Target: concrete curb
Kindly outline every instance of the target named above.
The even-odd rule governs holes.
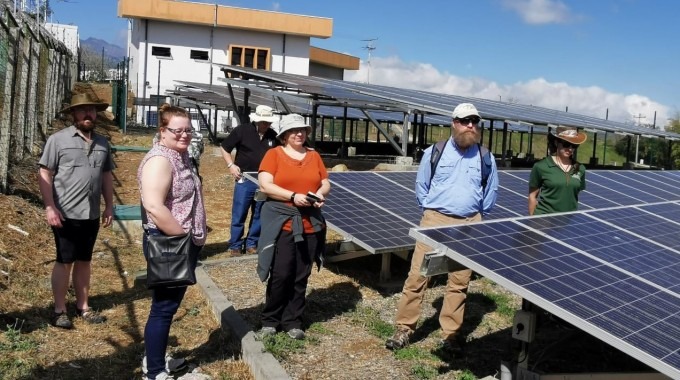
[[[270,353],[266,352],[264,346],[260,341],[256,340],[255,333],[251,330],[251,326],[243,320],[231,303],[212,280],[203,268],[204,263],[196,268],[197,283],[206,297],[211,307],[213,313],[220,323],[222,329],[229,329],[232,335],[232,338],[240,341],[242,349],[242,358],[250,367],[254,377],[258,380],[290,380],[290,377],[276,359]]]

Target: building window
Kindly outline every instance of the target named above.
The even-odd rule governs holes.
[[[230,63],[231,65],[258,69],[263,70],[270,70],[270,49],[266,48],[262,48],[241,46],[231,45],[229,49]]]
[[[198,60],[202,60],[206,61],[209,60],[209,55],[208,51],[196,50],[191,50],[190,53],[190,58],[193,59]]]
[[[152,46],[152,55],[160,57],[172,57],[171,52],[171,48],[168,47]]]

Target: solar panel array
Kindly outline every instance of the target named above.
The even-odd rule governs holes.
[[[285,90],[302,93],[304,98],[309,100],[312,95],[336,102],[338,107],[350,104],[359,105],[391,101],[397,109],[414,109],[427,112],[436,120],[438,115],[443,118],[443,122],[433,122],[433,124],[449,124],[451,112],[456,105],[465,102],[474,103],[485,118],[497,120],[515,120],[538,125],[563,125],[607,131],[679,139],[679,134],[640,127],[634,125],[530,105],[525,105],[498,101],[422,91],[316,77],[251,69],[217,64],[223,71],[245,76],[248,80],[227,79],[241,86],[249,88],[252,92],[268,92]]]
[[[471,225],[412,230],[412,236],[443,251],[446,255],[535,304],[672,378],[680,378],[680,233],[680,202],[660,203],[509,220],[493,221]],[[606,177],[614,174],[606,172],[599,175]],[[641,177],[649,177],[651,173],[644,173]],[[666,173],[671,178],[678,173]]]
[[[415,199],[415,185],[416,171],[406,172],[329,172],[333,192],[324,206],[324,213],[330,225],[336,230],[352,238],[354,242],[373,253],[389,252],[398,249],[412,249],[416,242],[407,236],[409,228],[417,227],[420,221],[421,211]],[[586,173],[587,190],[580,195],[580,210],[588,210],[631,205],[680,200],[680,187],[680,171],[613,171],[591,170]],[[527,215],[527,201],[529,170],[499,171],[499,190],[497,204],[485,220],[522,217]],[[390,239],[385,239],[387,229],[381,224],[386,217],[391,223]]]

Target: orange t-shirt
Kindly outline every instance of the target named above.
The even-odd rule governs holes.
[[[293,159],[284,152],[283,147],[279,146],[268,150],[260,164],[259,171],[263,171],[272,174],[274,184],[298,194],[305,194],[309,191],[316,193],[320,187],[322,179],[328,179],[328,173],[322,160],[320,155],[312,149],[307,148],[307,152],[304,158],[300,160]],[[314,232],[310,219],[303,215],[302,220],[305,234]],[[281,228],[285,231],[292,231],[292,221],[288,220]],[[292,201],[287,203],[292,205]]]

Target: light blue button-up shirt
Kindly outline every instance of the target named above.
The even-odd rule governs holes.
[[[431,165],[430,160],[434,144],[425,150],[418,170],[415,187],[417,200],[422,209],[431,209],[447,215],[453,215],[463,217],[468,217],[480,212],[484,216],[490,212],[496,202],[498,190],[498,176],[496,164],[492,154],[492,162],[491,171],[484,192],[481,183],[481,159],[478,145],[473,145],[463,152],[456,147],[453,139],[449,139],[445,147],[441,153],[441,157],[435,170],[435,174],[431,182]]]

